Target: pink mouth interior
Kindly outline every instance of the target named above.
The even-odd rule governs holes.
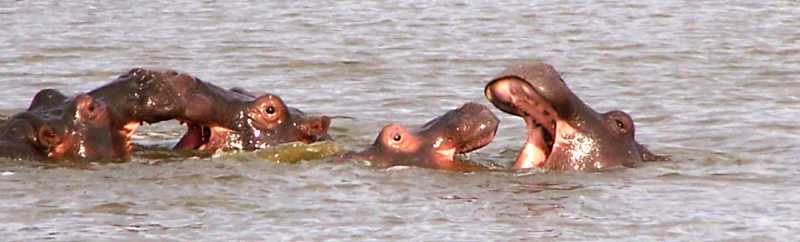
[[[527,129],[527,140],[520,153],[514,166],[517,169],[522,169],[536,167],[542,167],[552,152],[557,136],[557,113],[551,104],[535,91],[527,82],[517,79],[501,79],[491,84],[487,89],[487,97],[499,108],[505,112],[522,117],[525,120]]]
[[[181,150],[206,150],[213,151],[217,149],[224,149],[231,148],[227,146],[233,145],[229,141],[229,139],[235,139],[235,137],[230,137],[236,132],[222,127],[212,127],[204,126],[192,123],[184,123],[187,127],[187,131],[181,138],[174,148]]]
[[[211,137],[211,133],[209,128],[190,123],[186,123],[187,129],[186,133],[181,137],[180,141],[176,144],[175,149],[188,150],[198,149],[209,141]]]

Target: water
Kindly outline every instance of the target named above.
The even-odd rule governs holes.
[[[291,105],[311,113],[352,116],[358,120],[336,119],[331,132],[342,150],[364,149],[386,123],[418,125],[469,100],[488,104],[481,95],[484,83],[507,64],[532,59],[546,60],[560,70],[575,93],[600,112],[618,108],[631,113],[636,121],[638,140],[659,154],[671,154],[673,161],[599,173],[534,173],[483,172],[466,174],[414,168],[374,169],[357,164],[334,164],[328,159],[275,163],[258,155],[230,154],[206,158],[188,158],[139,152],[129,163],[44,167],[23,162],[0,161],[0,240],[122,241],[325,240],[471,240],[475,241],[608,240],[713,240],[780,241],[796,240],[800,226],[797,190],[800,158],[800,20],[800,5],[795,1],[640,1],[634,4],[610,1],[531,3],[527,1],[498,3],[488,1],[442,2],[388,1],[245,2],[239,1],[3,1],[0,6],[0,113],[8,115],[24,108],[38,89],[54,87],[71,94],[92,90],[134,66],[169,68],[189,72],[218,85],[279,94]],[[496,110],[502,126],[494,143],[468,157],[477,162],[509,165],[523,141],[523,122]],[[136,143],[166,147],[173,143],[184,129],[171,121],[145,127],[136,135]]]

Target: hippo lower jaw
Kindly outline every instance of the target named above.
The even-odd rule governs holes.
[[[436,163],[442,166],[448,166],[445,164],[452,164],[457,162],[456,159],[457,156],[466,154],[473,151],[481,148],[487,145],[492,141],[495,136],[495,132],[490,132],[481,134],[479,139],[473,140],[467,140],[463,141],[456,145],[452,146],[445,146],[437,145],[435,142],[433,146],[433,151],[437,156],[435,159]]]
[[[563,154],[571,154],[570,160],[579,160],[584,158],[589,155],[581,148],[586,148],[590,149],[594,146],[589,139],[582,138],[580,133],[567,121],[556,119],[552,128],[546,128],[532,118],[525,118],[527,127],[527,139],[514,165],[515,169],[543,168],[550,162],[550,158],[556,153]],[[570,150],[570,152],[563,152],[563,150]],[[580,167],[572,167],[575,169],[580,169]]]
[[[552,139],[548,132],[541,127],[528,127],[528,136],[526,142],[518,156],[517,160],[514,165],[514,169],[523,169],[537,167],[542,167],[548,156],[552,151]]]
[[[207,126],[189,122],[182,122],[187,128],[186,132],[175,146],[174,149],[181,150],[198,150],[215,151],[220,149],[225,150],[247,150],[262,149],[280,143],[297,141],[309,144],[314,142],[331,139],[327,132],[330,122],[329,118],[323,116],[303,121],[295,126],[299,126],[297,135],[289,138],[284,137],[278,138],[280,136],[267,130],[261,130],[256,128],[248,130],[253,133],[230,129],[220,126]]]
[[[46,155],[49,159],[54,160],[59,160],[63,159],[66,154],[68,154],[68,153],[70,149],[68,148],[74,144],[70,143],[61,143],[56,146],[53,147],[48,150]]]
[[[125,124],[122,128],[116,131],[117,133],[116,135],[121,138],[119,142],[122,142],[123,154],[130,154],[133,152],[134,146],[132,139],[133,133],[141,126],[141,122],[130,122]]]
[[[451,162],[455,162],[455,158],[456,154],[461,154],[465,153],[466,152],[461,152],[457,153],[456,149],[454,148],[451,148],[447,149],[439,149],[435,151],[436,154],[440,156],[443,162],[447,163]]]

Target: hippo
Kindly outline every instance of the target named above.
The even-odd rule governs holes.
[[[198,122],[191,120],[185,120],[188,130],[174,148],[181,150],[195,149],[212,151],[218,149],[229,150],[233,148],[247,150],[267,147],[283,143],[299,141],[307,144],[318,141],[331,139],[327,133],[332,119],[327,116],[311,116],[296,108],[288,106],[279,96],[272,94],[263,94],[258,96],[240,88],[233,88],[225,92],[216,92],[217,95],[242,98],[228,103],[228,107],[240,106],[232,114],[243,115],[244,119],[234,120],[235,127],[245,127],[237,130],[228,128],[223,125],[216,125],[212,122]],[[205,111],[211,113],[211,109]]]
[[[49,161],[72,160],[76,161],[89,160],[93,161],[104,160],[111,160],[118,156],[111,144],[111,138],[110,119],[106,105],[90,96],[85,94],[78,95],[71,99],[54,89],[44,89],[37,93],[26,111],[11,116],[0,129],[0,157],[16,159]]]
[[[485,106],[477,103],[469,102],[456,109],[449,111],[443,115],[435,118],[415,130],[410,130],[396,124],[389,124],[382,129],[377,138],[371,146],[361,152],[346,154],[345,159],[369,161],[374,167],[411,166],[459,171],[470,170],[470,167],[456,160],[456,155],[463,154],[483,147],[492,141],[496,133],[499,121],[495,115]]]
[[[325,116],[307,116],[299,110],[287,106],[279,96],[272,94],[266,94],[256,97],[241,90],[227,90],[187,74],[171,70],[155,70],[140,68],[134,68],[107,84],[89,92],[88,94],[108,104],[112,127],[113,144],[116,150],[123,154],[130,154],[132,147],[131,135],[143,122],[152,123],[175,119],[186,125],[188,129],[174,148],[179,150],[194,149],[211,151],[236,149],[251,150],[277,144],[295,141],[310,143],[327,137],[327,131],[331,120]]]
[[[626,112],[615,110],[600,114],[588,106],[569,89],[555,68],[548,64],[537,62],[510,66],[489,82],[485,87],[485,97],[499,109],[506,113],[520,117],[525,121],[527,129],[527,139],[514,164],[514,169],[538,168],[552,170],[596,171],[618,166],[633,167],[644,161],[663,160],[667,158],[655,155],[635,140],[635,130],[633,120]]]

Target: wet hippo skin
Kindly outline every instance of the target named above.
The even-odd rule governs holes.
[[[633,167],[644,161],[665,159],[665,157],[655,155],[635,141],[634,122],[628,114],[617,110],[604,113],[598,113],[578,98],[567,86],[557,71],[550,65],[538,62],[512,65],[489,82],[485,88],[485,97],[502,111],[522,118],[526,124],[528,137],[514,165],[514,169],[541,168],[551,170],[566,170],[595,171],[617,166]]]
[[[135,68],[109,83],[90,92],[90,95],[108,104],[112,123],[114,146],[121,153],[130,153],[132,149],[131,135],[142,122],[153,123],[175,119],[187,125],[188,130],[175,147],[177,149],[199,149],[203,150],[232,149],[251,150],[277,144],[295,141],[310,143],[327,137],[327,131],[331,120],[325,116],[310,117],[296,109],[288,107],[279,96],[268,94],[255,97],[243,91],[227,90],[187,74],[169,70],[155,70]]]
[[[456,155],[466,153],[483,147],[489,143],[495,136],[499,121],[487,107],[476,103],[467,103],[434,119],[414,130],[409,130],[402,126],[395,124],[386,125],[380,132],[374,143],[362,152],[347,154],[343,158],[357,160],[365,160],[377,167],[387,167],[400,165],[452,170],[468,170],[465,165],[456,160]]]
[[[52,89],[44,89],[36,94],[27,110],[9,118],[0,129],[0,156],[14,159],[37,160],[49,160],[53,161],[62,160],[110,160],[119,156],[112,147],[111,140],[110,118],[105,104],[85,94],[79,95],[71,99]]]

